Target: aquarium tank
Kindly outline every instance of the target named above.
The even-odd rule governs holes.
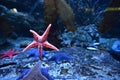
[[[0,80],[120,80],[120,0],[0,0]]]

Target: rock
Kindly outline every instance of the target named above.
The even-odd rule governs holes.
[[[115,80],[113,79],[119,80],[120,78],[119,74],[120,72],[120,62],[112,58],[110,54],[107,52],[102,50],[98,50],[94,51],[88,50],[84,48],[76,47],[72,47],[68,48],[62,48],[61,47],[60,52],[69,53],[69,55],[71,55],[74,60],[73,62],[64,62],[57,64],[54,62],[53,62],[46,60],[53,56],[55,52],[56,55],[58,51],[46,51],[50,53],[48,55],[47,53],[45,59],[41,61],[41,67],[49,66],[50,67],[49,72],[47,71],[53,79],[66,79],[77,80],[81,79],[94,80],[105,80],[109,79],[110,80]],[[10,63],[10,65],[6,65],[5,67],[1,67],[0,70],[0,79],[3,80],[12,79],[10,80],[15,80],[21,75],[18,71],[21,69],[33,67],[38,60],[33,57],[27,57],[28,53],[29,55],[28,51],[25,52],[20,54],[13,57],[13,59],[11,60],[8,58],[1,59],[0,64],[0,65],[5,64],[6,64]],[[19,49],[19,46],[16,46],[16,49]],[[20,43],[20,39],[17,43],[18,44]],[[24,37],[24,39],[22,41],[26,39]],[[13,63],[11,64],[11,62],[15,62]],[[34,73],[36,73],[35,71]],[[11,75],[13,76],[10,76]]]
[[[118,0],[113,0],[115,1],[111,1],[109,6],[104,15],[103,21],[102,19],[99,24],[99,28],[98,28],[100,33],[101,33],[103,37],[108,38],[118,38],[119,37],[120,39],[120,26],[119,28],[120,24],[118,23],[120,23],[120,19],[118,6],[120,6],[119,2],[120,4],[120,1]],[[112,10],[109,9],[112,8]]]
[[[24,48],[30,44],[32,42],[28,41],[22,41],[20,44],[20,48]]]
[[[7,40],[0,32],[0,45],[1,47],[5,45],[4,44],[8,43],[7,42]]]
[[[118,60],[119,62],[120,60],[120,39],[119,41],[115,41],[112,46],[110,50],[108,50],[108,51],[114,59]]]

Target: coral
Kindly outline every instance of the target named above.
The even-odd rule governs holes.
[[[60,63],[64,61],[71,62],[73,61],[73,58],[71,57],[72,56],[67,53],[63,52],[58,52],[56,53],[52,56],[52,57],[47,60],[50,61],[55,61],[56,63]]]

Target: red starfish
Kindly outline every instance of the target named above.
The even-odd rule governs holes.
[[[14,56],[13,55],[19,54],[21,52],[15,52],[15,49],[12,50],[7,52],[3,52],[5,53],[1,56],[0,57],[0,58],[9,57],[10,59]]]
[[[34,31],[32,30],[29,31],[33,34],[34,38],[33,42],[26,47],[23,51],[23,52],[29,49],[30,48],[36,47],[37,46],[38,47],[38,51],[40,56],[40,61],[42,58],[42,51],[43,47],[45,47],[53,49],[58,51],[60,49],[57,48],[53,45],[48,42],[47,39],[51,26],[51,25],[50,23],[43,35],[41,36]]]

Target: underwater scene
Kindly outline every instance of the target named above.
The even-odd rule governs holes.
[[[120,0],[0,0],[0,80],[120,80]]]

